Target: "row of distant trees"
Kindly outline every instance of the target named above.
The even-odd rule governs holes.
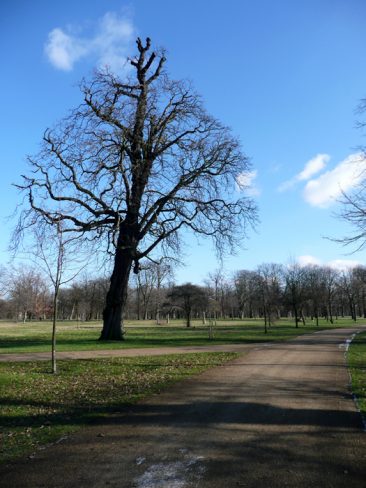
[[[222,270],[217,270],[209,274],[203,287],[188,283],[181,285],[175,285],[173,270],[169,264],[143,262],[139,273],[130,279],[126,314],[126,318],[132,320],[154,320],[158,323],[165,323],[174,318],[185,318],[189,327],[191,319],[256,318],[262,318],[266,329],[281,317],[292,317],[295,325],[311,320],[317,323],[322,316],[331,323],[340,316],[350,316],[355,320],[359,317],[366,317],[366,267],[358,267],[341,272],[329,267],[313,266],[301,266],[297,263],[287,266],[272,263],[259,265],[256,270],[239,270],[230,277]],[[46,277],[37,269],[23,267],[10,270],[3,269],[0,277],[2,292],[0,304],[0,318],[21,321],[51,319],[53,311],[53,295]],[[109,279],[104,277],[89,277],[85,274],[78,277],[70,284],[60,289],[58,297],[58,319],[88,321],[102,319]]]

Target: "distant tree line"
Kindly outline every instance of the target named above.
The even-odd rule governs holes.
[[[345,271],[338,271],[329,267],[309,265],[301,266],[296,263],[286,266],[273,263],[262,264],[254,270],[239,270],[229,277],[220,269],[209,274],[203,287],[190,283],[175,285],[173,270],[169,265],[147,261],[141,263],[141,271],[130,280],[125,318],[131,320],[154,320],[158,324],[164,324],[175,318],[185,319],[188,327],[192,320],[200,319],[205,323],[207,319],[259,318],[263,320],[265,331],[281,317],[292,317],[295,326],[311,322],[317,324],[321,317],[332,323],[339,317],[350,316],[356,321],[358,316],[366,318],[366,267],[361,266]],[[17,321],[50,320],[53,311],[52,292],[45,276],[37,269],[25,266],[10,270],[2,269],[0,273],[2,296],[0,303],[0,318]],[[58,319],[81,321],[102,320],[106,291],[109,285],[109,278],[83,276],[78,278],[70,285],[60,289],[58,300]]]

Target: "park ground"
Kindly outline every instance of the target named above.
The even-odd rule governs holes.
[[[44,361],[18,362],[5,362],[0,365],[0,379],[3,409],[1,433],[2,441],[2,461],[7,462],[12,458],[38,455],[43,446],[66,436],[85,425],[102,425],[109,417],[125,411],[137,402],[140,406],[143,399],[155,393],[174,389],[173,384],[192,375],[214,367],[219,378],[226,361],[241,361],[236,352],[223,352],[158,356],[122,357],[87,360],[59,361],[59,375],[50,375],[48,363]],[[268,355],[271,340],[279,341],[279,345],[286,344],[283,339],[290,339],[288,347],[294,346],[298,334],[318,331],[315,335],[306,334],[306,337],[320,337],[325,326],[328,334],[334,333],[334,326],[330,327],[324,324],[318,328],[310,326],[296,330],[294,326],[287,323],[274,326],[268,335],[264,335],[261,324],[230,323],[217,325],[214,340],[208,341],[207,328],[198,325],[188,331],[178,324],[157,328],[152,325],[133,327],[128,331],[126,343],[116,346],[125,349],[142,345],[145,339],[149,347],[163,347],[174,343],[174,334],[177,334],[177,345],[202,346],[224,344],[226,349],[231,342],[241,346],[246,352],[245,358],[250,356],[258,347]],[[1,324],[2,337],[8,345],[5,352],[24,353],[41,351],[48,347],[47,324]],[[366,333],[361,333],[355,337],[348,353],[348,360],[353,380],[353,389],[357,395],[360,408],[365,410],[366,386],[365,360],[366,356]],[[70,351],[75,349],[78,336],[80,340],[80,350],[88,350],[98,334],[97,324],[65,324],[60,326],[59,337],[61,342],[58,348]],[[17,342],[11,334],[20,334]],[[352,331],[352,323],[336,325],[348,325]]]

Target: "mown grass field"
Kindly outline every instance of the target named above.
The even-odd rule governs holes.
[[[356,396],[358,405],[363,415],[365,423],[366,421],[366,331],[357,335],[352,342],[348,352],[348,363],[350,370],[352,381],[352,391]]]
[[[98,338],[100,334],[101,322],[59,322],[57,328],[57,351],[66,351],[134,348],[138,347],[195,346],[212,344],[247,343],[286,340],[301,334],[308,333],[327,328],[352,326],[355,324],[350,318],[338,319],[333,325],[321,319],[318,327],[309,320],[306,326],[295,328],[293,321],[289,320],[281,320],[269,329],[268,333],[264,335],[264,328],[262,319],[230,320],[218,321],[214,329],[214,338],[209,340],[208,325],[203,325],[201,321],[193,322],[192,327],[186,328],[183,321],[175,321],[170,324],[156,326],[154,321],[127,322],[125,340],[121,342],[99,342]],[[51,322],[14,323],[8,322],[0,322],[0,353],[15,353],[48,351],[50,347],[51,333]],[[355,323],[362,323],[361,320]]]
[[[59,439],[63,436],[108,414],[121,411],[128,406],[147,396],[157,392],[173,383],[237,357],[235,353],[204,353],[194,354],[146,357],[58,361],[58,375],[48,374],[49,366],[43,362],[11,363],[0,363],[0,463],[23,455],[29,455],[41,446]]]

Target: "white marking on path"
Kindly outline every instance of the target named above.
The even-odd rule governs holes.
[[[201,478],[206,468],[202,464],[203,457],[186,454],[187,449],[181,449],[180,452],[186,459],[179,461],[167,462],[163,462],[151,465],[144,473],[135,480],[135,486],[138,488],[184,488],[187,484],[187,477],[192,478],[197,481]]]
[[[345,352],[347,352],[349,348],[351,343],[354,339],[357,334],[356,333],[352,335],[351,338],[347,339],[346,339],[345,343],[342,343],[338,345],[339,349],[344,349]]]

